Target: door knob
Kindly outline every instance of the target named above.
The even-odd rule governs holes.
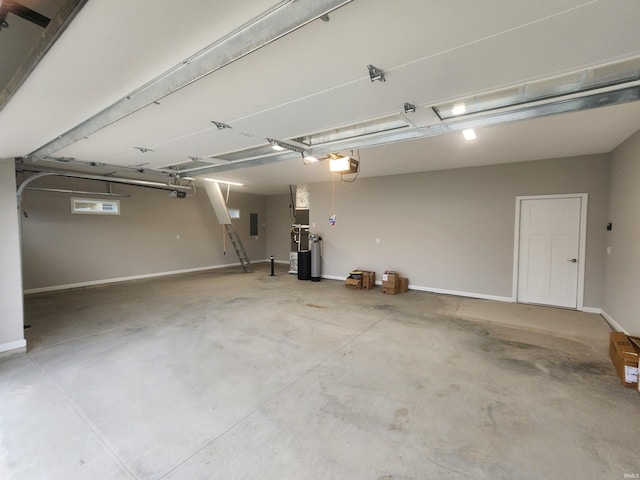
[[[572,263],[576,263],[577,261],[577,259],[575,258],[571,258],[573,259],[568,259],[567,261]]]

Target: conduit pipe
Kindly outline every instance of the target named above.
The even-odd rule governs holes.
[[[189,185],[182,185],[142,180],[128,179],[124,178],[67,172],[52,172],[48,171],[44,172],[41,171],[25,179],[20,185],[17,191],[18,203],[20,204],[22,200],[22,195],[26,187],[32,182],[43,177],[54,176],[58,176],[99,181],[110,183],[117,183],[138,186],[142,187],[175,191],[191,192],[194,189]],[[34,171],[25,168],[23,171]]]

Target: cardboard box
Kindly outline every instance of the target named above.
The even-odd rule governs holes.
[[[349,277],[345,280],[345,286],[348,288],[357,289],[361,289],[362,287],[362,279],[357,279]]]
[[[382,283],[383,287],[395,287],[398,285],[400,276],[396,273],[384,273],[382,276]]]
[[[367,290],[368,290],[372,289],[375,285],[375,272],[369,271],[363,271],[362,284],[362,289]]]
[[[640,350],[636,349],[624,332],[611,332],[610,337],[609,354],[618,376],[625,387],[638,387],[638,366]]]
[[[640,394],[640,337],[632,336],[628,336],[628,338],[635,348],[636,350],[639,354],[638,377],[638,391]]]
[[[382,286],[385,291],[384,293],[394,294],[398,293],[399,287],[399,277],[394,275],[391,279],[384,281],[383,279]]]
[[[393,295],[406,292],[408,291],[408,278],[402,277],[396,272],[385,272],[382,276],[382,287],[383,293]]]
[[[375,272],[358,270],[356,275],[353,271],[345,281],[345,286],[348,288],[369,290],[375,286]]]

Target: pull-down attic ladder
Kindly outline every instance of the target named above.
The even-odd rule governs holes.
[[[219,223],[223,225],[242,267],[245,272],[252,272],[252,268],[245,250],[238,234],[233,228],[227,207],[225,199],[217,182],[212,182],[206,181],[204,186]]]

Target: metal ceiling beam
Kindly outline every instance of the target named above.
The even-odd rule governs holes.
[[[32,159],[37,160],[48,156],[85,137],[202,78],[261,48],[348,3],[354,0],[288,0],[281,2],[269,10],[202,50],[85,121],[29,154]]]
[[[35,46],[31,50],[27,59],[13,75],[5,87],[0,93],[0,110],[2,110],[43,58],[69,25],[88,0],[65,0],[54,17],[50,21]]]
[[[397,129],[391,131],[368,134],[358,138],[351,138],[329,142],[308,149],[305,154],[317,157],[335,152],[368,148],[393,143],[436,136],[464,130],[470,128],[479,128],[565,113],[575,112],[583,110],[622,104],[640,100],[640,81],[635,81],[617,89],[606,88],[583,95],[576,94],[546,102],[542,101],[516,107],[509,107],[486,113],[473,114],[426,127]],[[278,154],[235,161],[226,165],[213,166],[189,170],[190,175],[201,175],[270,164],[282,161],[300,158],[300,154],[289,152]]]

